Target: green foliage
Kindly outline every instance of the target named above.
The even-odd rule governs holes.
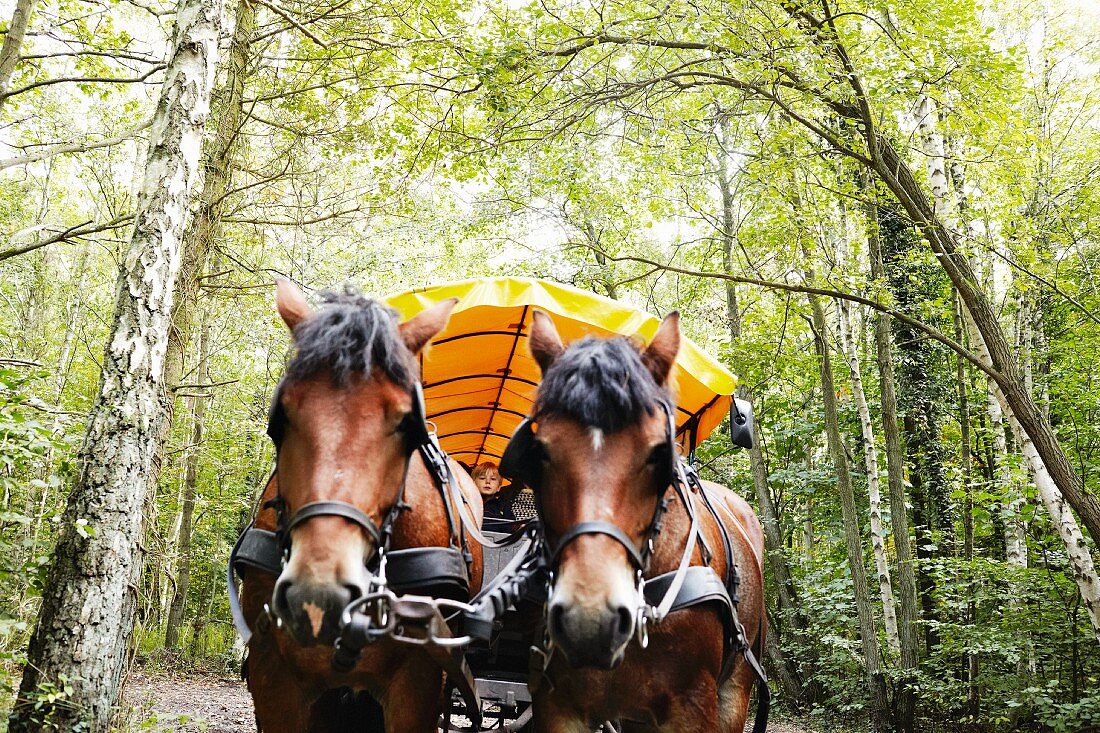
[[[190,348],[156,494],[148,503],[136,649],[146,665],[230,669],[239,664],[222,584],[229,547],[250,516],[272,460],[263,420],[290,341],[270,302],[270,279],[281,273],[314,290],[350,281],[377,295],[427,283],[493,274],[541,276],[619,298],[656,314],[681,309],[686,333],[725,363],[753,393],[769,492],[780,514],[781,554],[792,568],[799,608],[782,607],[769,574],[769,606],[785,655],[805,662],[815,710],[857,719],[868,707],[833,467],[825,452],[818,369],[802,294],[735,285],[740,336],[731,334],[726,283],[677,273],[623,257],[848,292],[880,301],[952,335],[951,295],[940,264],[886,191],[868,192],[841,147],[864,154],[859,133],[837,115],[854,101],[847,70],[826,49],[833,28],[868,93],[872,118],[920,177],[926,162],[911,115],[922,94],[937,102],[937,127],[966,180],[949,216],[1010,333],[1033,324],[1035,337],[1019,346],[1056,431],[1089,492],[1100,493],[1100,326],[1100,227],[1100,108],[1093,94],[1100,36],[1095,20],[1062,3],[851,2],[811,33],[796,21],[791,3],[650,2],[550,3],[354,2],[346,6],[295,5],[313,39],[259,6],[243,77],[244,123],[235,136],[221,225],[198,305],[211,330],[208,385]],[[908,428],[906,490],[929,530],[920,529],[920,572],[933,584],[919,630],[937,639],[908,676],[888,659],[891,689],[914,684],[925,729],[1004,730],[1010,723],[1034,730],[1069,731],[1097,723],[1100,659],[1062,547],[1017,456],[991,456],[982,377],[968,371],[974,464],[963,474],[954,355],[919,331],[895,323],[895,362],[901,411],[921,424]],[[127,240],[122,227],[0,262],[0,661],[11,688],[32,623],[51,545],[61,522],[84,415],[99,389],[98,360],[111,326],[117,271]],[[10,87],[69,77],[126,78],[150,71],[162,53],[172,19],[133,3],[42,0]],[[14,245],[89,219],[105,221],[129,212],[144,145],[131,141],[17,166],[0,181],[0,222]],[[127,135],[149,118],[158,75],[149,84],[51,83],[14,95],[0,107],[13,155]],[[199,465],[188,597],[179,651],[162,650],[166,612],[181,561],[178,540],[185,461],[194,455]],[[757,496],[748,460],[720,428],[696,453],[702,473],[749,497]],[[1013,571],[1004,562],[1004,488],[994,470],[1006,461],[1023,496],[1030,569]],[[864,532],[868,521],[862,440],[845,364],[836,358],[841,430],[851,453]],[[856,311],[856,337],[873,423],[881,428],[870,313]],[[887,251],[887,278],[871,283],[866,267],[870,210],[878,214]],[[191,445],[194,394],[208,400],[203,444]],[[733,198],[732,229],[726,231],[717,179],[723,169]],[[964,659],[978,654],[977,707],[972,709]],[[976,556],[965,558],[961,538],[969,499]],[[38,692],[35,702],[66,694],[63,685]],[[808,624],[802,636],[791,632],[797,615]],[[886,554],[897,554],[887,520]],[[97,528],[72,519],[81,535]]]

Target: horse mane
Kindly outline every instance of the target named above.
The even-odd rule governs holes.
[[[291,381],[307,379],[329,369],[334,385],[346,386],[353,374],[369,375],[376,367],[398,385],[411,389],[417,377],[416,360],[402,340],[397,328],[398,316],[396,311],[376,300],[368,298],[351,285],[345,285],[343,294],[324,290],[318,310],[294,328],[295,355],[287,366],[286,378]]]
[[[588,427],[612,433],[638,422],[646,415],[652,415],[662,404],[669,405],[672,397],[667,390],[659,385],[643,363],[638,347],[629,339],[622,337],[607,339],[587,337],[571,344],[546,371],[539,387],[535,408],[535,415],[558,415],[571,418]]]

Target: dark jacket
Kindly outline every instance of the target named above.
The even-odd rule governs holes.
[[[484,519],[495,519],[513,521],[516,519],[511,503],[505,499],[499,493],[495,496],[484,500]]]

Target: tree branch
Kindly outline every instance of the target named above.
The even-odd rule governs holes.
[[[36,153],[16,158],[0,159],[0,171],[15,166],[37,162],[58,155],[87,152],[94,149],[109,147],[128,141],[134,138],[142,131],[151,126],[152,122],[151,118],[137,127],[122,135],[92,143],[61,145],[57,145]]]
[[[139,83],[144,82],[155,73],[166,68],[166,64],[161,63],[154,66],[146,73],[136,77],[63,77],[38,81],[17,89],[0,94],[0,102],[5,101],[11,97],[40,87],[63,83]]]
[[[733,275],[718,272],[686,269],[644,258],[628,255],[614,256],[587,244],[578,245],[591,249],[612,261],[634,262],[651,266],[669,272],[693,277],[722,280],[782,291],[814,295],[855,302],[886,314],[918,330],[951,349],[970,362],[981,371],[997,382],[1005,377],[1001,373],[983,362],[967,348],[944,334],[937,329],[910,316],[869,298],[841,291]]]
[[[302,24],[291,16],[289,12],[285,11],[273,2],[269,2],[265,0],[257,0],[258,4],[268,8],[292,25],[300,32],[315,43],[323,48],[327,49],[330,45],[322,40],[308,29]]]
[[[41,248],[59,242],[121,227],[133,220],[133,213],[113,219],[105,224],[97,225],[90,221],[70,227],[47,239],[25,245],[12,246],[4,250],[0,250],[0,262]]]

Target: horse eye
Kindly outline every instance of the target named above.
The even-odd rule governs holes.
[[[650,466],[657,466],[668,462],[669,459],[668,448],[667,444],[661,444],[652,449],[645,463]]]

